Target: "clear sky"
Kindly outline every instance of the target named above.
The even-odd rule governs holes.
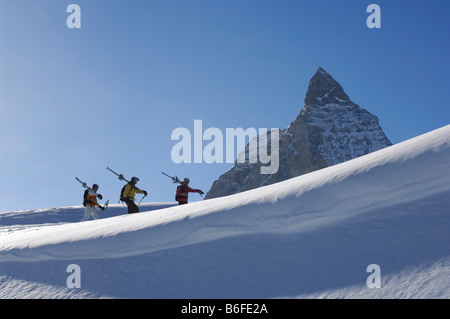
[[[100,192],[113,203],[117,203],[122,183],[105,168],[110,167],[130,178],[135,175],[140,178],[138,186],[149,191],[148,202],[174,201],[175,185],[160,172],[191,178],[191,187],[208,191],[215,179],[231,168],[233,164],[173,163],[170,152],[177,142],[170,139],[172,132],[180,126],[194,132],[194,120],[202,120],[203,128],[216,127],[225,132],[225,128],[286,128],[302,109],[309,80],[320,65],[341,84],[352,101],[379,117],[382,128],[394,144],[449,124],[450,114],[448,98],[450,83],[449,1],[352,0],[221,0],[122,1],[90,0],[0,0],[0,211],[81,205],[83,189],[75,178],[100,185]],[[381,9],[381,29],[369,29],[366,24],[368,4],[377,3]],[[68,29],[66,8],[73,2],[81,7],[81,28]],[[201,200],[199,194],[190,194],[190,201]]]

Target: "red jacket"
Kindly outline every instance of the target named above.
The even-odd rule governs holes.
[[[191,192],[199,192],[199,189],[193,189],[191,188],[187,185],[184,183],[177,187],[176,197],[176,201],[181,202],[187,202],[188,200],[188,193]]]

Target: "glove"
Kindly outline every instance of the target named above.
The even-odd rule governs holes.
[[[149,195],[148,194],[147,191],[143,190],[144,197],[145,196]]]
[[[201,190],[198,190],[198,193],[202,195],[205,193]]]
[[[99,205],[99,207],[101,210],[102,212],[105,208],[103,206]]]
[[[101,201],[102,199],[103,198],[101,194],[98,194],[97,196]]]

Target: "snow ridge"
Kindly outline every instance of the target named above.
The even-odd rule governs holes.
[[[44,213],[52,210],[17,213],[18,217],[26,213],[28,218],[23,224],[14,224],[11,213],[0,213],[0,283],[3,296],[45,297],[68,298],[72,297],[163,298],[274,298],[281,297],[322,298],[449,298],[450,220],[450,124],[432,132],[349,161],[281,182],[226,197],[148,211],[133,215],[125,215],[122,205],[113,206],[118,216],[80,223],[62,221],[50,223],[43,221]],[[76,295],[66,289],[66,267],[74,262],[82,268],[83,291]],[[382,289],[368,290],[366,266],[377,263],[382,270]],[[78,212],[81,219],[82,207],[60,209],[61,215]],[[33,293],[21,296],[20,286]]]

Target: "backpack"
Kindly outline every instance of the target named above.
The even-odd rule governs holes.
[[[126,184],[122,187],[120,195],[120,201],[124,201],[126,199],[123,198],[123,194],[126,186],[128,185]]]
[[[88,202],[87,197],[87,196],[89,192],[89,191],[87,188],[84,192],[83,199],[83,206],[85,207]]]
[[[179,194],[178,196],[179,189],[181,186],[182,185],[178,186],[177,187],[175,198],[175,201],[178,201],[179,199]]]

